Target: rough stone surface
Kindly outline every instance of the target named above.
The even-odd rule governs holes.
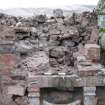
[[[86,58],[91,60],[94,61],[100,61],[100,46],[96,44],[86,44],[85,47],[85,56],[88,57]]]
[[[96,92],[96,87],[84,87],[84,105],[96,105],[96,96],[95,98],[96,95],[95,90]]]
[[[0,72],[1,70],[0,74],[4,74],[8,75],[11,71],[12,70],[15,68],[16,62],[16,55],[14,54],[0,54]]]
[[[59,9],[55,9],[57,10],[54,10],[53,15],[54,13],[54,16],[58,18],[62,18],[63,16],[63,10]]]
[[[8,94],[15,95],[24,96],[25,90],[25,88],[21,86],[8,86]]]
[[[40,105],[40,100],[42,96],[36,88],[42,87],[40,88],[45,88],[49,87],[50,88],[54,87],[61,90],[58,94],[58,89],[55,93],[53,89],[52,94],[46,96],[46,99],[50,98],[50,100],[54,99],[57,103],[62,102],[71,101],[71,105],[80,105],[79,101],[75,100],[83,100],[82,96],[83,92],[80,86],[80,90],[74,91],[72,86],[78,86],[91,85],[96,84],[96,79],[91,81],[84,78],[94,77],[99,73],[96,72],[100,71],[100,66],[97,65],[97,60],[99,64],[100,56],[100,48],[97,44],[98,40],[97,17],[95,12],[84,12],[79,14],[74,12],[71,16],[65,17],[63,14],[63,10],[59,9],[55,9],[53,17],[46,17],[46,15],[40,15],[27,18],[9,16],[4,14],[0,14],[0,105]],[[99,83],[103,85],[103,81],[102,77]],[[49,93],[48,88],[47,91]],[[90,105],[92,104],[87,104]]]

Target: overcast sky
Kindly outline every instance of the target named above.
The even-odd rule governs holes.
[[[69,6],[67,5],[79,4],[92,5],[96,5],[99,0],[0,0],[0,8],[4,9],[11,8],[28,8],[32,7],[30,8],[34,7],[32,8],[48,7],[55,8],[53,7],[67,6],[65,5]]]

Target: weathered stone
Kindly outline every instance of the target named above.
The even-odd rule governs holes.
[[[90,43],[97,44],[99,40],[99,29],[98,31],[97,27],[93,27],[90,39]]]
[[[26,53],[31,51],[39,47],[38,46],[34,46],[34,44],[32,44],[30,41],[26,40],[25,41],[20,41],[15,43],[15,48],[17,52],[20,52],[20,53]],[[34,41],[35,42],[35,41]],[[37,43],[37,42],[36,43]],[[37,45],[38,45],[38,44]]]
[[[96,90],[96,87],[84,87],[84,105],[96,105],[96,92],[95,94]]]
[[[9,74],[14,68],[16,64],[16,55],[14,54],[0,54],[0,70],[1,72],[0,73],[3,74]]]
[[[29,104],[27,105],[40,105],[40,99],[38,98],[29,98]]]
[[[56,29],[51,29],[49,33],[51,35],[59,35],[60,33],[60,31]]]
[[[52,49],[51,49],[49,54],[51,55],[49,56],[56,58],[60,58],[64,56],[65,54],[66,49],[63,47],[57,47]]]
[[[64,40],[62,43],[63,46],[67,47],[71,47],[75,46],[75,42],[74,42],[70,40]]]
[[[62,18],[63,16],[63,10],[59,9],[57,9],[53,11],[54,16],[58,18]]]
[[[32,28],[31,30],[31,27],[15,27],[14,31],[15,29],[15,33],[22,33],[25,34],[23,33],[31,32]]]
[[[13,27],[9,27],[4,25],[0,25],[0,40],[4,41],[2,40],[7,41],[14,41],[15,39],[15,32]]]
[[[55,58],[50,58],[49,60],[50,66],[55,67],[57,66],[57,62]]]
[[[90,61],[80,61],[79,64],[83,66],[91,66],[92,64],[92,62]]]
[[[56,23],[56,19],[47,19],[46,23],[47,22],[49,24],[55,24]]]
[[[86,27],[89,23],[90,20],[88,19],[90,19],[89,16],[90,16],[89,13],[90,12],[83,12],[81,19],[81,22],[82,26]]]
[[[29,95],[28,93],[29,101],[29,105],[40,105],[40,89],[32,85],[30,89],[29,90]]]
[[[0,53],[14,53],[15,51],[14,43],[11,41],[0,41],[1,42],[0,45]]]
[[[42,23],[46,22],[47,17],[45,16],[47,15],[39,15],[35,17],[35,20],[40,23]]]
[[[93,76],[97,74],[99,71],[100,73],[100,71],[102,67],[103,66],[99,64],[95,64],[91,63],[92,64],[87,66],[77,65],[79,74],[81,76]]]
[[[40,93],[40,88],[36,86],[35,87],[32,83],[28,88],[28,91],[31,96],[32,92],[34,96],[34,92],[36,95],[39,91]],[[40,96],[40,95],[41,94],[37,95]]]
[[[46,56],[45,52],[41,51],[40,52],[36,52],[33,56],[27,58],[22,61],[22,64],[25,65],[25,69],[26,67],[28,71],[36,71],[36,75],[37,73],[37,72],[41,71],[44,72],[44,70],[47,70],[49,65],[49,59],[47,55]],[[36,61],[37,61],[37,62],[36,63]]]
[[[20,104],[24,105],[28,105],[28,99],[25,95],[25,97],[18,97],[15,99],[15,103],[19,105],[22,105]]]
[[[21,86],[16,85],[14,86],[8,86],[8,94],[15,95],[24,96],[25,90],[25,88]]]
[[[83,56],[77,56],[77,60],[78,62],[85,61],[86,61],[86,57],[82,55]]]
[[[73,38],[78,38],[79,34],[78,29],[75,27],[70,27],[69,29],[65,29],[66,32],[62,35],[60,35],[60,37],[62,40],[72,38],[73,41]]]
[[[58,25],[63,25],[64,23],[63,19],[61,18],[57,18],[56,20]]]
[[[96,44],[86,44],[84,48],[85,50],[85,55],[87,59],[94,61],[99,61],[100,59],[100,46]]]
[[[64,20],[64,24],[67,25],[72,25],[73,23],[73,22],[72,18],[68,16],[69,17],[65,17]]]

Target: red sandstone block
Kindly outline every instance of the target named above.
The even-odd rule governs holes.
[[[40,88],[32,85],[33,86],[28,87],[28,91],[31,92],[40,92]]]
[[[0,74],[3,73],[3,74],[7,74],[15,67],[16,61],[16,55],[14,54],[0,54]]]
[[[82,76],[92,76],[96,75],[97,71],[93,70],[94,71],[89,70],[91,71],[79,71],[79,75]]]
[[[92,66],[82,66],[78,65],[77,68],[78,66],[78,72],[80,76],[95,76],[100,70],[100,69],[102,66],[98,64],[92,64]]]
[[[86,44],[84,48],[85,49],[84,54],[86,57],[88,59],[95,62],[100,61],[100,46],[96,44]]]

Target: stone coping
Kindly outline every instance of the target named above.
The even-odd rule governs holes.
[[[56,76],[51,76],[37,75],[38,76],[31,77],[27,79],[29,87],[32,86],[41,87],[39,88],[48,87],[84,87],[99,86],[105,86],[105,76],[95,76],[81,77],[75,77],[67,75],[63,76],[59,76],[55,75]]]

